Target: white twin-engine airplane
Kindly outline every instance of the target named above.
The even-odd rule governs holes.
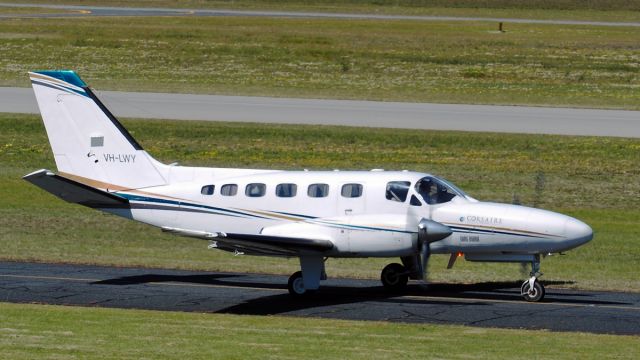
[[[193,167],[162,164],[151,157],[100,101],[74,71],[30,71],[31,81],[54,155],[58,173],[42,169],[26,175],[24,179],[65,200],[159,227],[165,232],[211,241],[210,247],[241,254],[300,258],[301,271],[292,274],[287,285],[291,295],[300,296],[313,292],[326,277],[325,260],[331,257],[400,257],[401,263],[388,264],[381,272],[381,282],[387,289],[402,290],[410,279],[424,279],[430,254],[450,254],[449,268],[462,254],[468,261],[531,263],[531,278],[522,283],[521,294],[528,301],[540,301],[546,292],[538,280],[541,255],[566,251],[592,240],[592,229],[583,222],[558,213],[515,205],[479,202],[446,180],[429,174],[406,171],[291,171]]]

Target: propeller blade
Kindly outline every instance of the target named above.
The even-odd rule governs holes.
[[[427,268],[430,255],[430,245],[427,243],[423,243],[420,250],[421,270],[422,279],[426,282],[427,274]]]
[[[452,234],[452,230],[448,227],[438,222],[423,218],[418,225],[418,247],[420,258],[420,271],[422,279],[426,281],[426,277],[427,267],[431,251],[430,250],[430,243],[444,239]]]

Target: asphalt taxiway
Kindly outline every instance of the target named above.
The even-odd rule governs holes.
[[[578,135],[597,136],[640,137],[640,111],[608,110],[512,106],[414,103],[341,100],[302,99],[263,97],[102,91],[96,91],[97,95],[116,116],[153,119],[168,119],[296,124],[340,125],[362,127],[375,127],[440,130],[479,131],[513,133]],[[29,88],[0,87],[0,112],[39,113],[33,90]]]
[[[110,267],[36,263],[0,262],[0,301],[18,303],[39,303],[83,306],[258,315],[275,315],[416,323],[454,324],[484,327],[512,328],[636,335],[640,335],[640,293],[596,292],[548,288],[545,301],[540,303],[526,303],[520,298],[518,283],[484,283],[468,285],[431,284],[427,290],[421,285],[413,283],[405,294],[389,294],[376,280],[331,279],[323,283],[321,290],[312,297],[301,301],[290,298],[286,289],[287,276]]]
[[[640,26],[639,22],[584,21],[580,20],[546,19],[508,18],[480,17],[433,16],[415,15],[393,15],[322,12],[247,10],[211,9],[168,8],[148,7],[115,7],[80,5],[43,4],[0,3],[0,7],[14,7],[33,8],[35,12],[29,13],[0,15],[0,18],[33,17],[43,18],[99,16],[103,17],[142,16],[148,17],[163,16],[230,17],[269,17],[292,18],[322,18],[355,20],[353,19],[377,20],[443,21],[486,22],[502,22],[532,24],[563,25],[633,27]],[[55,9],[69,12],[57,13],[38,13],[38,8]]]

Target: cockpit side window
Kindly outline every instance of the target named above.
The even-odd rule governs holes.
[[[400,202],[405,202],[407,197],[411,182],[405,181],[392,181],[387,183],[386,189],[385,196],[387,200],[395,201]]]
[[[418,192],[427,204],[431,205],[445,203],[450,201],[457,196],[464,196],[464,194],[450,186],[446,183],[434,177],[428,176],[418,181],[415,186],[416,192]]]

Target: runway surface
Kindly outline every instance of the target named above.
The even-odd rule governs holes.
[[[537,24],[572,25],[605,26],[622,26],[639,27],[640,23],[636,22],[581,21],[575,20],[552,20],[509,18],[463,17],[441,16],[422,16],[339,13],[313,12],[273,11],[247,10],[199,9],[154,8],[150,7],[139,8],[131,7],[80,6],[68,5],[34,4],[0,3],[0,7],[24,7],[54,9],[73,11],[69,13],[46,13],[38,14],[36,8],[33,14],[10,14],[0,15],[0,18],[33,17],[39,17],[43,18],[54,17],[105,16],[224,16],[265,17],[308,18],[362,19],[385,20],[439,21],[480,21]]]
[[[275,315],[416,323],[455,324],[484,327],[514,328],[618,334],[640,335],[640,294],[630,293],[596,292],[549,289],[544,303],[528,303],[521,300],[517,283],[484,283],[472,285],[456,285],[434,284],[428,290],[417,284],[411,285],[405,295],[392,295],[385,291],[377,280],[334,279],[324,282],[320,291],[313,297],[303,301],[291,299],[286,290],[287,276],[107,267],[32,263],[0,262],[0,301],[18,303],[39,303],[83,306],[258,315]]]
[[[640,111],[607,110],[506,106],[414,103],[337,100],[297,99],[258,97],[204,95],[97,91],[98,96],[116,116],[140,118],[298,124],[344,125],[348,126],[497,132],[632,137],[640,137]],[[30,88],[16,88],[0,87],[0,112],[39,113],[33,92]]]

